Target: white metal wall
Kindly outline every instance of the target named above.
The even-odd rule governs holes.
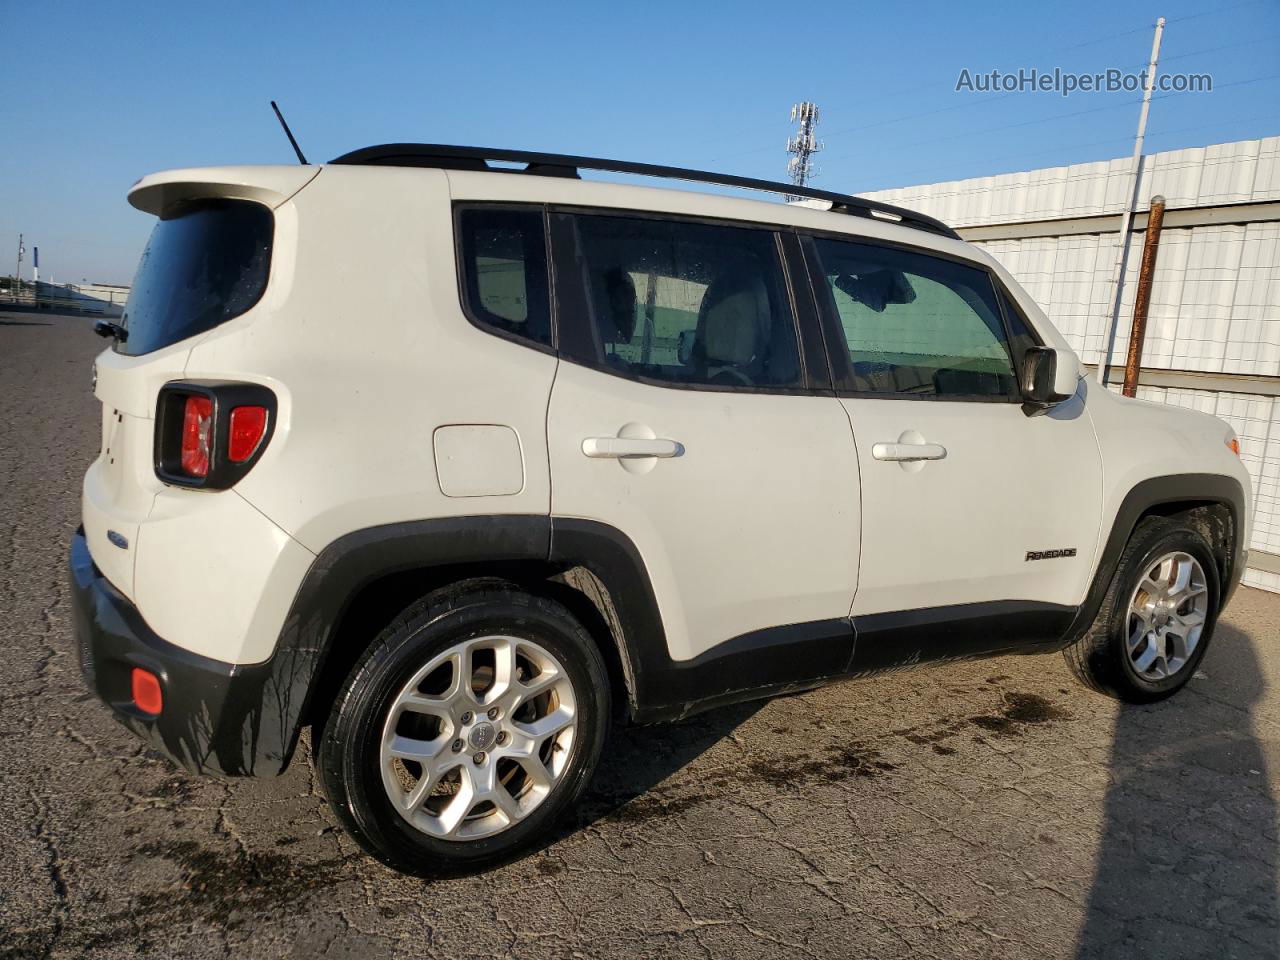
[[[1213,414],[1230,423],[1240,437],[1242,458],[1253,480],[1255,503],[1255,517],[1250,549],[1280,555],[1280,419],[1280,398],[1214,391],[1149,387],[1139,387],[1138,394],[1140,399],[1169,403]],[[1253,569],[1246,572],[1245,583],[1280,592],[1280,574]]]
[[[1130,159],[1104,161],[880,191],[865,196],[928,213],[956,228],[1117,213],[1122,210],[1129,182]],[[1152,154],[1144,158],[1142,179],[1138,193],[1143,205],[1152,195],[1163,194],[1170,209],[1280,199],[1280,136]]]
[[[1280,397],[1273,396],[1280,381],[1280,223],[1269,221],[1163,230],[1143,353],[1143,370],[1193,371],[1237,378],[1241,392],[1141,386],[1139,397],[1210,412],[1229,422],[1241,437],[1242,456],[1254,481],[1255,523],[1250,549],[1280,557]],[[867,196],[933,215],[959,229],[1119,214],[1129,189],[1128,158],[882,191]],[[1037,300],[1087,364],[1098,364],[1104,347],[1120,235],[1110,232],[976,241],[1002,262]],[[1164,195],[1169,210],[1280,201],[1280,137],[1153,154],[1145,158],[1138,194],[1142,210],[1153,195]],[[1139,232],[1131,242],[1113,362],[1124,363],[1142,240]],[[1244,582],[1280,592],[1280,573],[1250,569]]]
[[[1163,230],[1143,352],[1143,367],[1266,376],[1280,375],[1280,222]],[[1119,233],[979,242],[1018,278],[1088,363],[1097,364],[1104,349]],[[1125,356],[1137,282],[1141,236],[1131,242],[1113,360]]]

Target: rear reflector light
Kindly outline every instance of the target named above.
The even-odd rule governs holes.
[[[213,422],[213,408],[211,399],[204,396],[188,395],[185,400],[181,441],[180,460],[181,469],[190,477],[205,478],[209,472]]]
[[[267,422],[267,409],[262,406],[241,406],[233,409],[230,415],[228,450],[228,459],[233,463],[242,463],[250,459],[256,451],[265,433]]]
[[[162,692],[159,681],[155,674],[140,668],[133,668],[131,678],[132,698],[135,705],[140,711],[157,717],[162,712],[163,702]]]

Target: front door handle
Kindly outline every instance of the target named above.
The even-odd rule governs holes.
[[[923,442],[883,442],[872,445],[872,455],[876,460],[906,462],[927,461],[944,459],[947,454],[946,448],[939,444]]]
[[[683,445],[674,440],[619,437],[594,437],[584,439],[582,443],[582,451],[588,458],[634,458],[645,457],[670,458],[682,455],[684,451]]]

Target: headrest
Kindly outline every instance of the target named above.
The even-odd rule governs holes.
[[[900,271],[885,269],[867,269],[852,273],[837,274],[832,280],[832,284],[852,299],[876,312],[883,312],[888,305],[912,303],[915,299],[915,292],[907,278]]]
[[[628,272],[620,267],[613,267],[603,273],[600,278],[601,289],[603,294],[605,316],[601,318],[601,334],[607,342],[630,342],[634,333],[636,321],[637,296],[635,284]]]
[[[739,275],[714,280],[706,294],[702,309],[703,317],[702,342],[703,354],[707,364],[741,366],[749,364],[767,345],[767,333],[770,317],[770,309],[767,288],[759,275]]]

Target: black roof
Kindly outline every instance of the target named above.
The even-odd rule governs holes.
[[[506,149],[433,144],[399,143],[366,147],[335,158],[330,163],[352,165],[379,165],[504,172],[578,178],[578,169],[584,169],[713,184],[831,202],[833,211],[899,224],[960,240],[954,230],[934,218],[891,205],[843,194],[785,183],[684,168],[617,160]],[[526,164],[521,170],[489,166],[490,161]]]

